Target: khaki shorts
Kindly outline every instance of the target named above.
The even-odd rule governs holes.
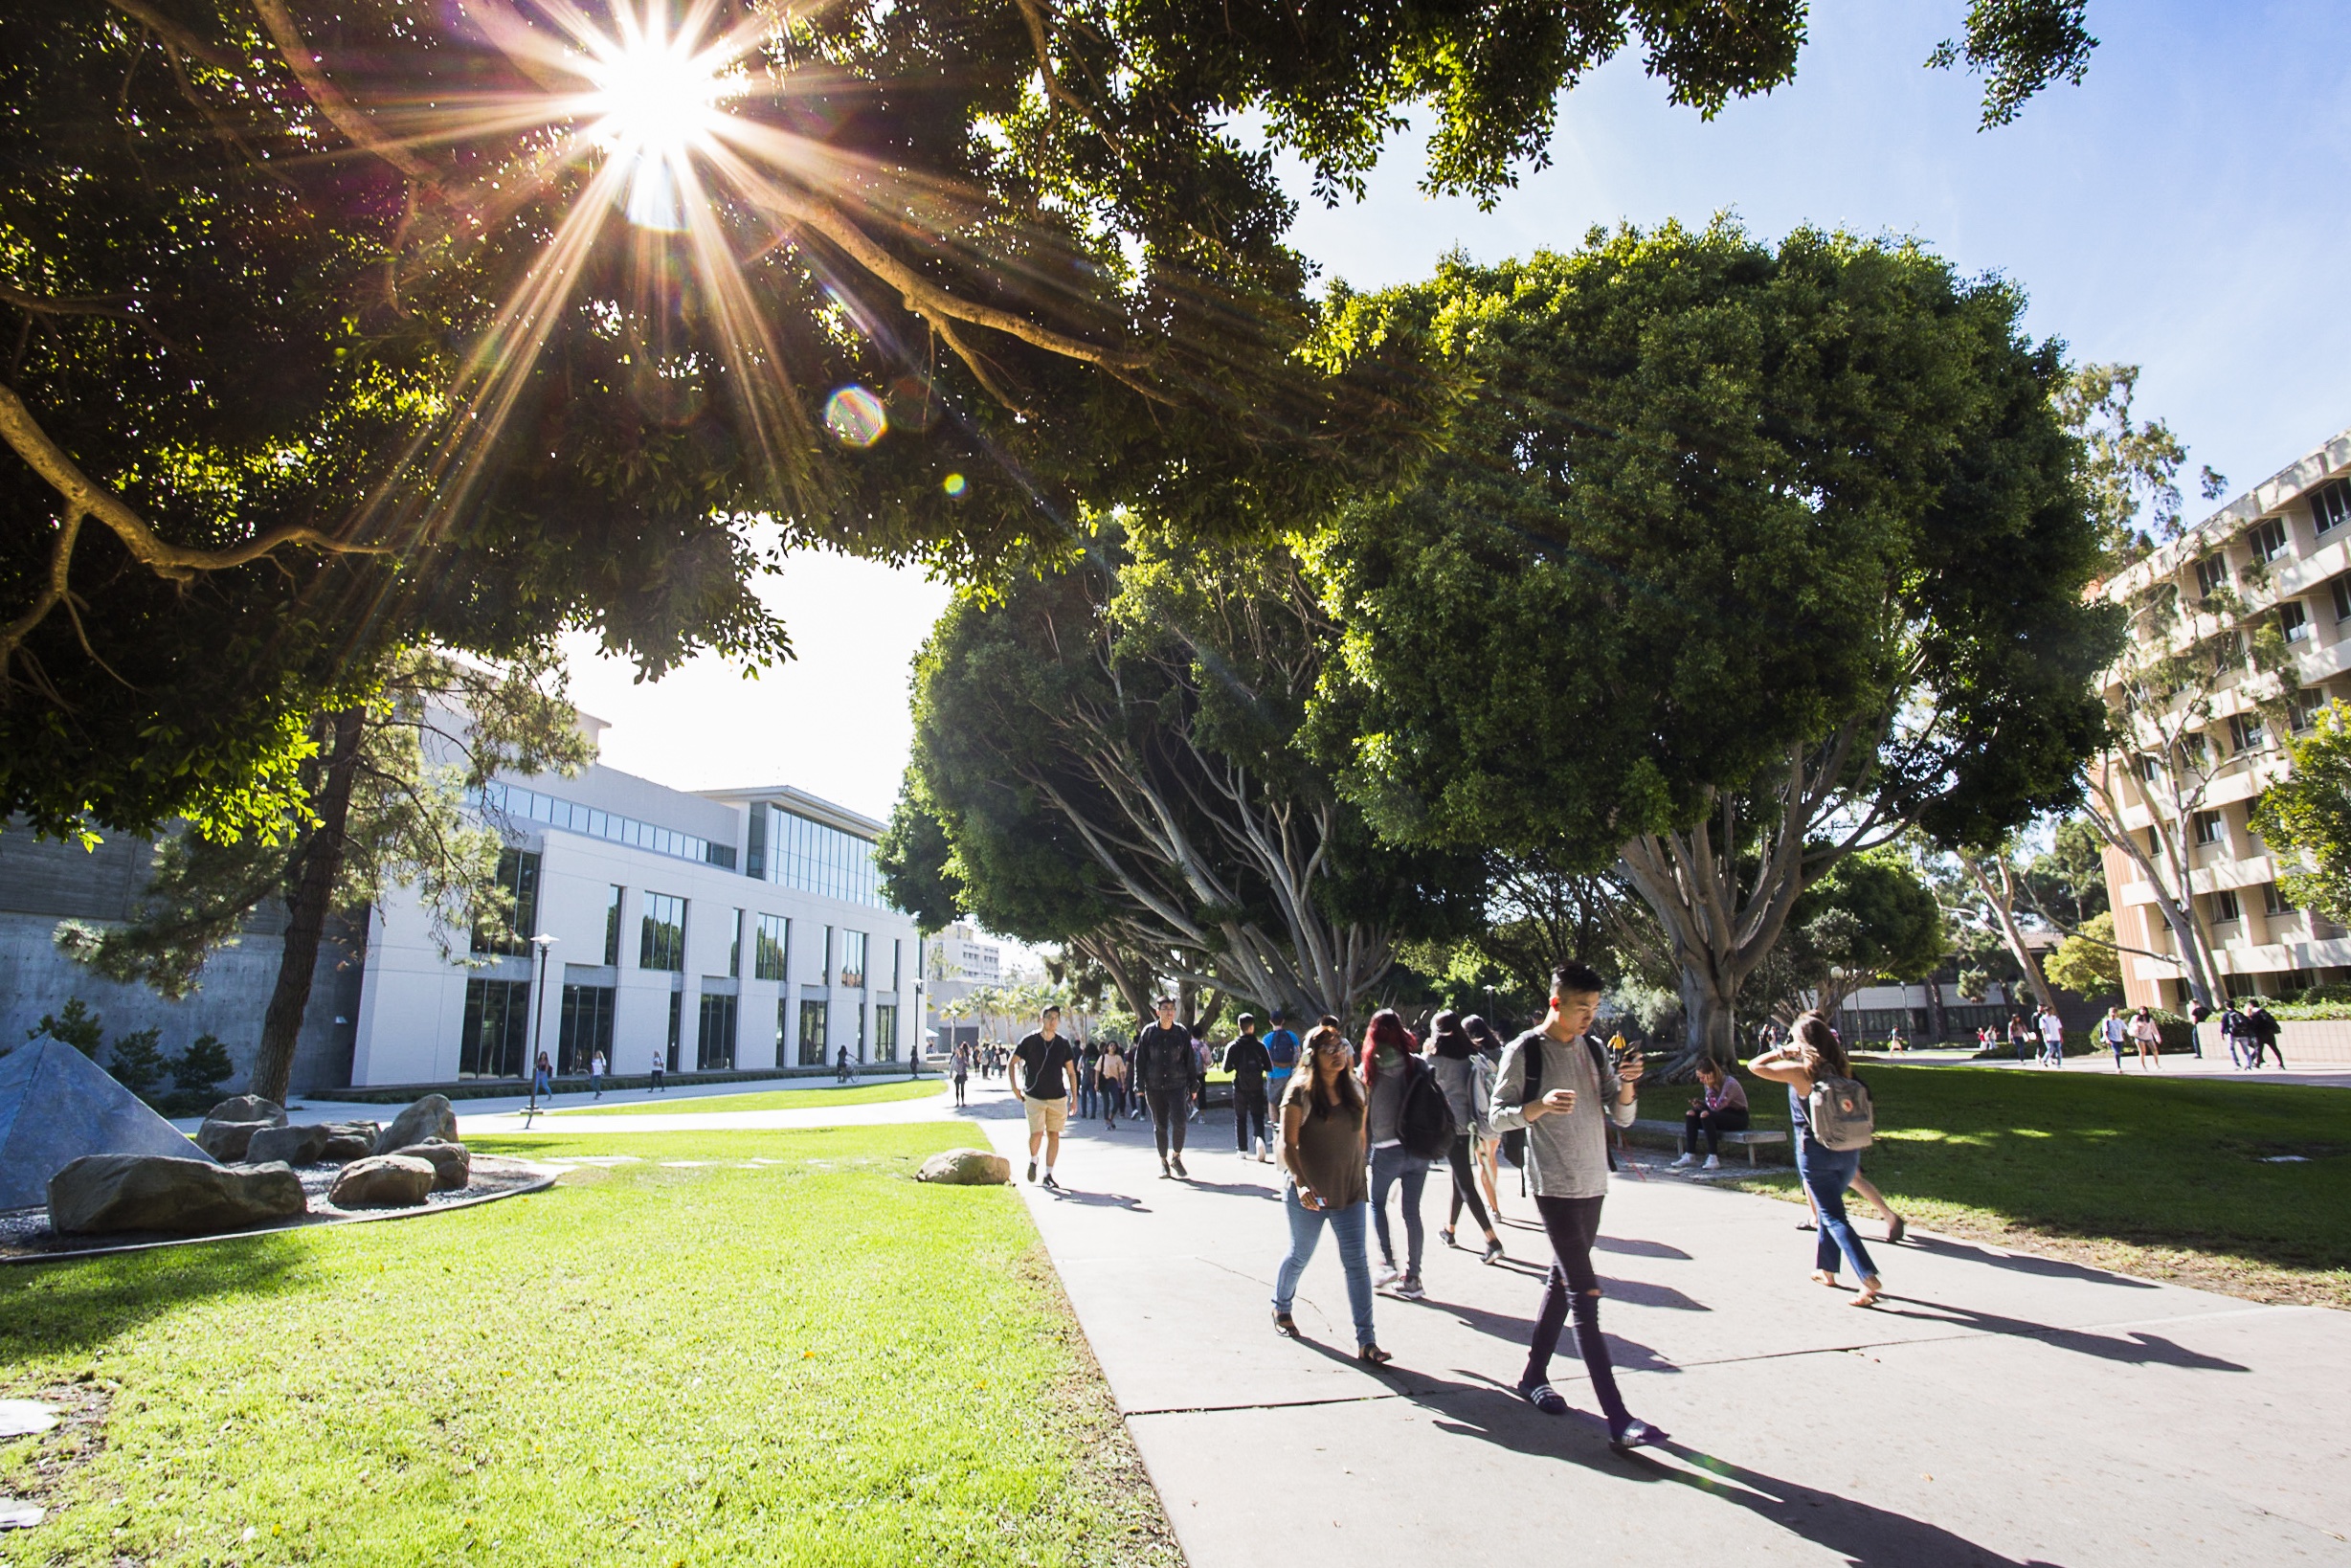
[[[1024,1100],[1028,1131],[1033,1134],[1043,1132],[1059,1135],[1065,1131],[1068,1108],[1066,1096],[1047,1097],[1029,1095]]]

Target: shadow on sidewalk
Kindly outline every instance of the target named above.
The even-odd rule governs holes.
[[[1601,1236],[1594,1243],[1595,1249],[1623,1255],[1680,1261],[1691,1261],[1691,1254],[1671,1244],[1646,1240],[1617,1238]]]
[[[1522,1357],[1534,1332],[1534,1321],[1465,1304],[1425,1299],[1418,1303],[1406,1303],[1383,1293],[1379,1298],[1380,1309],[1391,1311],[1421,1309],[1445,1313],[1463,1326],[1519,1348]],[[1646,1346],[1603,1330],[1617,1370],[1679,1374],[1683,1370]],[[1572,1328],[1566,1331],[1564,1356],[1581,1366],[1576,1358]]]
[[[1985,1247],[1936,1236],[1917,1235],[1897,1243],[1924,1252],[1959,1261],[1975,1262],[2004,1270],[2045,1277],[2120,1286],[2144,1289],[2160,1289],[2157,1284],[2062,1260],[2031,1255],[2006,1255]]]
[[[2194,1351],[2163,1337],[2134,1330],[2120,1338],[2087,1332],[2058,1328],[1915,1297],[1889,1295],[1872,1310],[1914,1320],[1939,1323],[2003,1336],[2039,1339],[2054,1347],[2123,1364],[2170,1366],[2190,1370],[2250,1373],[2247,1366]]]

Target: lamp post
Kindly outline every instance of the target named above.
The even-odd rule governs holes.
[[[550,949],[559,940],[551,934],[541,933],[530,939],[537,950],[538,978],[533,1009],[529,1100],[525,1109],[525,1126],[527,1131],[534,1116],[541,1112],[536,1101],[539,1079],[538,1062],[542,1052],[548,956]]]

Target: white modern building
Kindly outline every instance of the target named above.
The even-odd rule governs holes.
[[[787,786],[683,793],[596,764],[574,775],[504,778],[484,791],[479,809],[508,840],[500,876],[515,898],[517,940],[504,945],[439,929],[413,890],[395,891],[369,917],[349,1081],[355,1087],[523,1076],[541,1050],[563,1075],[583,1074],[597,1052],[616,1075],[765,1070],[829,1064],[844,1049],[853,1063],[897,1062],[914,1047],[908,1025],[921,1016],[921,955],[915,924],[882,899],[872,855],[883,823]],[[606,727],[583,715],[592,735]]]

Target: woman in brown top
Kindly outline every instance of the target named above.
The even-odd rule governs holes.
[[[1281,1107],[1281,1156],[1291,1178],[1284,1197],[1291,1242],[1278,1271],[1272,1316],[1277,1332],[1294,1337],[1299,1333],[1289,1311],[1301,1275],[1316,1248],[1326,1224],[1335,1233],[1353,1315],[1359,1360],[1377,1365],[1393,1359],[1376,1344],[1373,1322],[1373,1291],[1366,1251],[1368,1198],[1365,1098],[1351,1070],[1352,1051],[1337,1028],[1318,1027],[1307,1042],[1308,1065],[1294,1076]]]

